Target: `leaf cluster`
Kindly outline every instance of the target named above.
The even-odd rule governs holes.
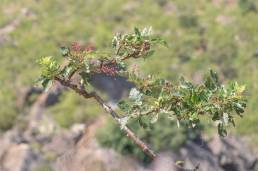
[[[119,102],[119,107],[127,114],[126,118],[138,118],[140,124],[144,127],[146,127],[147,123],[155,123],[161,115],[166,115],[170,120],[175,120],[180,127],[180,123],[185,123],[190,127],[195,127],[200,121],[200,116],[206,115],[213,121],[214,121],[218,128],[218,132],[221,136],[225,136],[227,134],[226,127],[230,124],[235,125],[235,121],[234,123],[235,116],[243,116],[244,109],[246,106],[246,100],[243,95],[245,87],[237,84],[236,82],[232,83],[227,87],[219,83],[217,73],[211,70],[210,73],[201,84],[195,85],[188,81],[187,81],[182,77],[177,85],[176,83],[175,85],[168,81],[163,79],[157,79],[153,77],[149,77],[144,79],[137,79],[136,83],[137,87],[131,90],[129,98]],[[146,118],[148,118],[146,122]]]

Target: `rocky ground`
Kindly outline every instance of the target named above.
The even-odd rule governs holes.
[[[208,171],[250,171],[255,169],[257,158],[241,139],[231,136],[225,139],[221,139],[215,136],[211,141],[194,142],[190,142],[181,148],[177,154],[170,151],[160,152],[155,160],[148,166],[143,165],[132,158],[126,156],[122,156],[111,149],[105,149],[99,145],[94,137],[94,133],[96,129],[101,123],[103,119],[101,119],[84,130],[84,125],[79,124],[75,125],[69,130],[62,130],[52,135],[37,135],[26,139],[26,135],[18,132],[14,129],[9,131],[2,136],[0,142],[0,171],[40,171],[46,169],[57,171],[113,171],[117,170],[130,171],[158,171],[185,170],[178,167],[175,163],[178,161],[184,161],[184,168],[194,168],[199,165],[199,170]]]

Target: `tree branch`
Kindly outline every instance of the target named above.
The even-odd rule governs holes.
[[[68,79],[68,81],[58,77],[55,77],[56,82],[57,81],[64,86],[70,88],[80,95],[87,99],[88,98],[93,98],[107,111],[120,126],[121,128],[132,141],[147,155],[151,158],[153,159],[157,156],[156,155],[142,140],[138,138],[135,134],[128,126],[124,126],[119,116],[116,112],[112,110],[112,108],[105,103],[105,102],[97,93],[93,92],[89,93],[84,89],[79,88],[79,86],[70,82]]]

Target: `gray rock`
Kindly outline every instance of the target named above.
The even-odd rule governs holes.
[[[3,170],[10,171],[30,171],[36,165],[40,162],[40,159],[38,155],[32,151],[31,147],[27,144],[12,144],[5,147],[7,147],[3,155],[2,153],[1,160],[1,167]]]
[[[216,137],[211,140],[208,145],[211,150],[215,156],[217,156],[219,164],[224,170],[237,171],[254,171],[256,166],[257,160],[257,158],[246,144],[247,143],[244,143],[242,139],[233,136],[229,136],[225,138]]]
[[[202,171],[221,171],[223,170],[219,165],[217,157],[213,155],[213,153],[203,145],[191,142],[188,142],[185,146],[180,149],[180,152],[181,160],[184,161],[184,168],[191,169],[192,169],[199,165],[199,170]]]
[[[103,74],[95,74],[90,82],[95,88],[107,94],[108,95],[110,100],[113,101],[117,101],[123,97],[124,95],[128,93],[128,92],[134,85],[126,80],[126,79],[122,77],[118,77],[110,76]]]
[[[176,166],[176,162],[178,161],[178,156],[175,154],[171,152],[161,152],[163,153],[159,153],[157,158],[153,161],[150,168],[151,168],[151,171],[174,171],[178,170],[178,166]]]

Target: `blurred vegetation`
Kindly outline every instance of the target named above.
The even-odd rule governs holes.
[[[65,128],[69,128],[72,124],[77,123],[86,123],[92,121],[96,116],[96,115],[104,112],[99,106],[94,103],[96,102],[92,100],[88,100],[85,104],[85,100],[81,97],[77,97],[78,95],[71,91],[68,91],[63,94],[60,99],[63,99],[57,104],[50,108],[50,113],[53,117],[60,125],[61,126]]]
[[[18,24],[14,26],[14,30],[8,33],[0,34],[0,87],[0,130],[7,130],[16,122],[15,118],[20,114],[15,107],[15,96],[20,87],[32,85],[39,72],[38,67],[34,62],[38,57],[51,55],[58,56],[60,46],[69,44],[74,41],[78,41],[82,43],[91,42],[98,48],[109,50],[111,37],[117,32],[127,32],[135,26],[142,28],[149,25],[169,43],[169,49],[161,50],[151,58],[145,61],[141,60],[136,62],[144,72],[161,76],[173,80],[183,75],[195,82],[200,82],[201,76],[211,68],[217,70],[225,82],[231,78],[247,85],[249,100],[247,110],[243,119],[237,123],[237,133],[251,138],[254,144],[258,145],[257,127],[258,119],[257,111],[258,107],[258,19],[258,2],[253,0],[234,0],[230,1],[208,0],[196,0],[195,4],[185,0],[147,0],[143,1],[135,0],[79,0],[75,1],[69,0],[65,1],[61,0],[1,0],[0,7],[0,31],[16,20],[20,20]],[[81,98],[71,93],[65,93],[61,102],[49,110],[62,126],[67,127],[80,119],[87,120],[86,116],[93,117],[99,112],[91,101],[81,102]],[[27,11],[26,15],[21,15],[25,8]],[[83,109],[89,105],[89,109]]]
[[[42,163],[44,164],[41,164],[37,166],[36,167],[35,169],[34,167],[34,171],[52,171],[52,170],[51,166],[46,163]]]
[[[9,129],[13,126],[15,119],[17,115],[16,107],[14,101],[15,103],[15,98],[14,94],[11,90],[6,87],[0,89],[0,104],[5,104],[1,107],[0,108],[0,131],[4,131]]]
[[[190,140],[198,139],[198,138],[203,127],[201,126],[191,129],[186,128],[183,123],[180,128],[178,128],[176,122],[169,120],[165,117],[161,117],[157,123],[148,125],[146,128],[141,127],[137,120],[132,120],[128,125],[132,128],[139,138],[143,140],[152,147],[154,151],[171,150],[177,151],[181,145],[185,143]],[[110,120],[98,131],[97,138],[101,145],[106,147],[110,147],[121,153],[121,154],[130,155],[145,162],[149,162],[150,158],[128,138],[122,130],[118,128],[116,124]]]

